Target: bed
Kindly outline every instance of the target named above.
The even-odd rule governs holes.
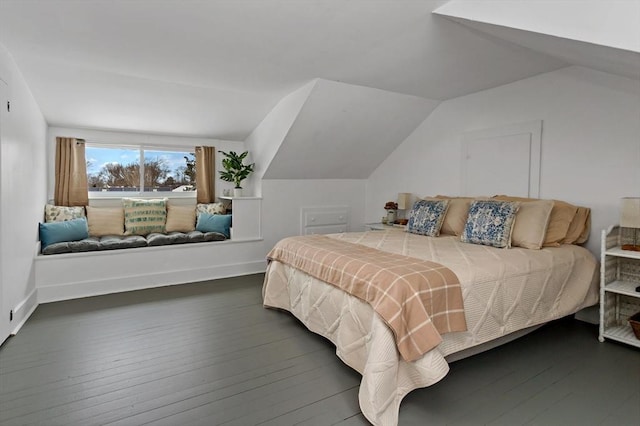
[[[339,358],[362,375],[358,403],[364,415],[374,425],[397,425],[400,402],[407,393],[417,388],[429,386],[441,380],[449,371],[448,361],[510,339],[549,321],[566,316],[597,302],[598,295],[596,258],[580,245],[560,244],[556,247],[542,247],[538,250],[516,247],[507,250],[484,245],[462,242],[460,236],[424,236],[389,227],[385,230],[334,234],[321,237],[378,250],[384,253],[435,262],[454,272],[459,281],[467,330],[442,334],[442,342],[416,359],[408,360],[399,353],[395,332],[370,304],[297,268],[272,259],[267,268],[263,290],[264,306],[289,311],[310,330],[330,340],[335,346]]]

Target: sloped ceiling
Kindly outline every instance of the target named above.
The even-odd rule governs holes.
[[[367,178],[375,169],[430,113],[439,102],[418,97],[319,79],[315,84],[263,176],[267,179],[360,179]]]
[[[568,65],[565,61],[461,26],[430,13],[446,2],[431,0],[328,1],[324,0],[208,0],[204,1],[56,0],[38,1],[0,0],[0,41],[15,59],[49,125],[188,135],[233,140],[244,140],[281,98],[317,78],[435,100],[447,99],[505,84]]]
[[[490,0],[475,2],[453,0],[437,9],[433,13],[482,32],[557,58],[572,64],[584,66],[635,79],[640,79],[640,1],[618,0],[600,1],[596,0],[544,2],[529,1],[521,2],[510,2]]]
[[[122,0],[52,0],[42,1],[0,0],[0,41],[14,57],[49,125],[192,136],[244,141],[261,160],[260,175],[269,179],[332,178],[366,178],[431,112],[440,101],[502,85],[574,64],[640,79],[640,1],[612,0],[505,1],[501,0],[360,0],[338,1],[316,0],[207,0],[197,1],[163,0],[138,1]]]

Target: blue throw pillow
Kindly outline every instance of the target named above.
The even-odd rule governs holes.
[[[476,244],[486,245],[501,248],[509,248],[511,245],[511,236],[515,219],[520,203],[516,202],[485,200],[477,200],[472,203],[469,209],[469,213],[461,239],[462,242]]]
[[[410,212],[407,227],[407,232],[433,237],[438,237],[449,205],[449,200],[443,200],[420,200],[416,202]]]
[[[204,233],[211,232],[216,232],[225,235],[226,238],[230,238],[230,231],[231,221],[232,215],[226,215],[202,213],[199,213],[197,221],[196,230]]]
[[[54,243],[63,242],[76,241],[88,238],[88,228],[86,218],[79,218],[60,222],[40,223],[39,226],[39,233],[41,244],[43,249],[49,245]]]

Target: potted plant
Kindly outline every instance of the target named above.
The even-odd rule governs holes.
[[[242,189],[241,182],[249,176],[254,170],[255,163],[247,164],[242,163],[248,154],[248,151],[238,154],[233,151],[226,152],[222,151],[218,151],[226,157],[222,160],[222,164],[225,170],[223,171],[219,171],[221,180],[229,182],[233,182],[235,186],[234,191],[234,196],[237,197],[242,195]]]

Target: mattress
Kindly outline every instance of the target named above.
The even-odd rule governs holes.
[[[363,376],[359,391],[359,403],[364,416],[375,425],[397,425],[400,401],[411,390],[432,385],[443,378],[449,370],[445,356],[473,347],[523,329],[566,316],[597,302],[598,292],[596,258],[581,246],[569,245],[533,250],[518,248],[502,249],[463,243],[456,237],[425,237],[393,229],[382,231],[336,234],[332,237],[385,251],[437,262],[451,269],[460,279],[468,331],[445,334],[440,345],[416,361],[406,362],[398,355],[393,334],[384,322],[369,305],[335,287],[278,262],[271,262],[268,267],[263,288],[264,306],[288,310],[312,331],[335,343],[337,356]]]

